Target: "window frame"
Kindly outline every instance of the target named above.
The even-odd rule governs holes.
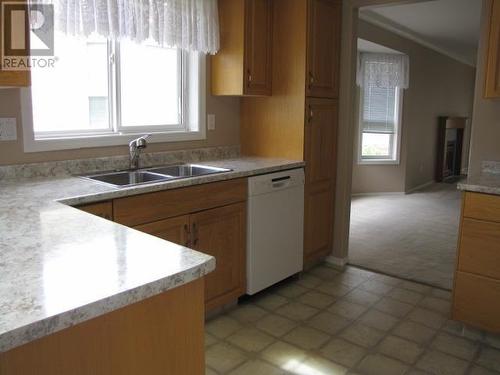
[[[108,41],[108,57],[113,56],[114,61],[108,63],[108,77],[114,76],[108,79],[109,115],[109,127],[105,129],[94,129],[63,132],[46,132],[41,136],[35,135],[32,107],[31,87],[20,88],[21,114],[21,121],[24,135],[23,140],[25,152],[34,152],[125,145],[132,140],[143,134],[149,133],[154,135],[147,140],[151,143],[201,140],[206,139],[206,58],[203,54],[180,51],[181,69],[180,89],[182,98],[181,103],[181,125],[162,125],[138,127],[124,126],[120,123],[120,111],[116,107],[119,94],[119,63],[116,52],[119,45]]]
[[[399,165],[400,163],[401,142],[402,126],[402,116],[404,93],[404,89],[400,88],[396,88],[396,93],[395,97],[396,101],[395,107],[395,130],[390,139],[390,148],[393,155],[369,156],[367,157],[362,155],[363,135],[363,118],[364,96],[364,91],[362,87],[358,89],[359,97],[358,122],[358,139],[357,162],[361,165]]]

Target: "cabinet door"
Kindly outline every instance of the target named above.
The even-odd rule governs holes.
[[[331,99],[309,99],[307,103],[307,114],[305,130],[305,152],[306,166],[305,207],[304,252],[305,262],[327,255],[332,249],[334,208],[334,191],[336,164],[336,138],[338,109],[336,101]]]
[[[244,75],[244,93],[247,95],[271,95],[272,70],[272,0],[245,0],[245,42]]]
[[[133,227],[135,229],[147,233],[171,242],[185,246],[190,246],[189,235],[189,215],[185,215],[183,216],[175,217]]]
[[[245,263],[245,235],[246,203],[238,203],[222,207],[204,211],[191,215],[191,228],[193,239],[193,248],[216,257],[216,270],[206,276],[205,291],[206,310],[211,309],[229,302],[244,294],[246,274]]]
[[[489,40],[487,56],[487,60],[485,90],[485,98],[496,98],[500,97],[500,0],[493,0],[491,11],[489,29]]]
[[[99,216],[109,220],[113,220],[113,213],[112,202],[110,201],[106,201],[108,202],[103,202],[78,206],[77,208],[81,210],[97,216]]]
[[[339,85],[338,81],[339,73],[340,42],[341,24],[341,4],[340,0],[308,0],[308,24],[307,67],[307,86],[306,95],[312,97],[318,97],[337,98]]]

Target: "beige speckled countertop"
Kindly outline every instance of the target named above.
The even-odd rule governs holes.
[[[137,194],[242,177],[301,167],[305,164],[300,161],[254,158],[238,158],[203,163],[209,165],[232,168],[231,172],[119,189],[76,177],[56,177],[40,179],[0,179],[0,352],[7,350],[186,283],[203,276],[215,268],[214,257],[154,237],[86,213],[70,206]]]
[[[500,173],[487,173],[483,172],[483,173],[476,175],[469,176],[466,181],[458,183],[458,189],[466,191],[476,192],[483,193],[487,194],[500,195]]]

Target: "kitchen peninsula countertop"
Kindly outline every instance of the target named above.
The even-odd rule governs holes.
[[[476,175],[469,176],[466,181],[458,183],[458,189],[466,191],[497,195],[500,195],[500,173],[488,173],[484,172]]]
[[[213,257],[140,232],[71,207],[79,205],[133,195],[261,174],[305,166],[304,162],[279,159],[255,158],[239,158],[202,162],[211,166],[231,168],[231,172],[122,188],[117,188],[77,177],[59,177],[28,179],[0,179],[0,353],[5,351],[163,292],[199,278],[215,269],[215,261]]]

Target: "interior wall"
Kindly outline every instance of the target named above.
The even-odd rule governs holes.
[[[476,81],[476,88],[474,102],[473,126],[472,128],[470,158],[469,163],[469,174],[476,174],[481,172],[481,161],[500,161],[500,148],[499,144],[500,134],[500,99],[484,99],[485,74],[488,37],[489,32],[488,27],[488,21],[489,11],[492,5],[492,0],[483,0],[482,25],[478,54],[478,65]]]
[[[36,162],[112,156],[128,154],[128,146],[117,146],[43,152],[25,153],[23,149],[22,128],[20,117],[20,89],[0,89],[0,117],[15,117],[17,121],[17,141],[0,141],[0,165],[18,164]],[[153,152],[218,146],[239,145],[240,101],[238,97],[215,97],[210,94],[210,74],[207,74],[207,86],[206,107],[207,113],[215,114],[216,120],[216,129],[212,131],[207,131],[207,138],[203,140],[184,142],[152,143],[148,144],[148,152]],[[207,63],[207,73],[210,68],[209,57]]]
[[[358,30],[358,37],[399,51],[410,56],[410,88],[404,91],[402,121],[401,162],[399,165],[384,165],[378,166],[357,164],[357,155],[355,155],[353,170],[353,193],[391,192],[406,191],[432,181],[434,176],[437,134],[437,121],[439,116],[455,116],[471,118],[474,94],[475,69],[410,40],[359,19]],[[464,161],[468,159],[467,154]]]

